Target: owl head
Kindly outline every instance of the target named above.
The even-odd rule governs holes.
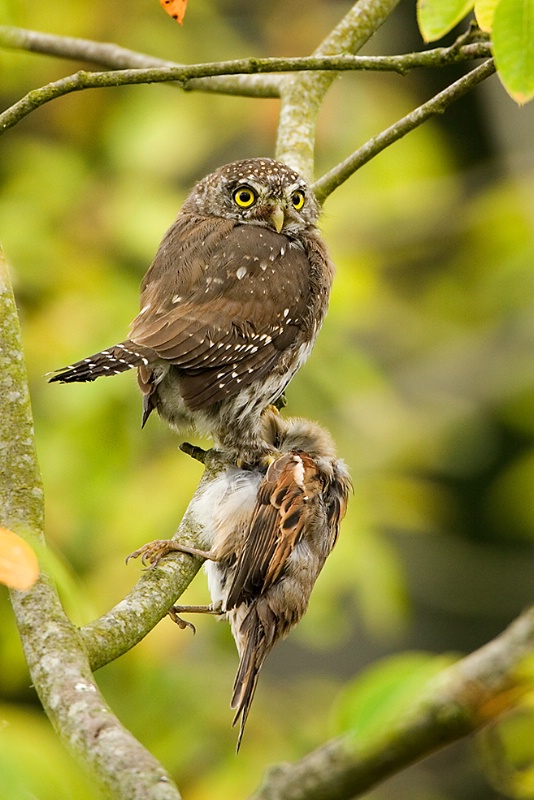
[[[284,234],[296,234],[305,229],[316,224],[319,214],[319,206],[312,190],[298,174],[283,163],[267,158],[259,158],[233,162],[223,166],[207,176],[197,184],[184,203],[182,211],[199,214],[233,219],[241,223],[270,228]]]

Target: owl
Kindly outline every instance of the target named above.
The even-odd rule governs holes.
[[[181,551],[207,559],[205,565],[212,602],[209,607],[175,606],[170,615],[183,627],[186,623],[177,614],[186,612],[201,611],[224,615],[229,621],[240,659],[234,685],[231,706],[235,711],[234,723],[240,722],[237,750],[240,745],[256,686],[259,672],[267,656],[277,641],[286,636],[305,613],[314,584],[337,539],[340,522],[345,513],[351,483],[345,464],[336,457],[333,443],[328,433],[316,424],[302,419],[284,419],[269,409],[263,419],[265,440],[279,452],[266,471],[228,467],[212,480],[190,505],[195,527],[200,533],[205,550],[194,548],[174,540],[156,540],[134,552],[131,557],[142,556],[144,564],[157,565],[163,556],[173,551]]]
[[[136,368],[143,401],[143,426],[153,409],[176,430],[194,429],[213,438],[217,445],[252,462],[263,447],[261,440],[261,411],[280,397],[286,385],[309,355],[326,313],[334,269],[317,227],[319,208],[312,190],[300,176],[284,164],[264,157],[228,163],[200,181],[187,197],[177,217],[165,235],[141,285],[140,311],[133,321],[127,339],[58,371],[50,380],[64,382],[86,381]]]

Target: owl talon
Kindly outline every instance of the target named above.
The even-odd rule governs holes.
[[[236,465],[239,469],[264,472],[279,455],[277,451],[267,445],[256,450],[243,451],[236,457],[235,461]]]

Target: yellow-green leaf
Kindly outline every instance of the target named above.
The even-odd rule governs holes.
[[[478,734],[477,741],[483,767],[491,783],[503,794],[517,800],[530,800],[534,795],[534,738],[532,734],[534,722],[534,712],[532,706],[532,694],[521,705],[502,716],[490,727]]]
[[[520,104],[524,104],[534,97],[534,0],[500,0],[495,12],[493,24],[493,42],[495,58],[500,78],[508,93]]]
[[[5,528],[0,528],[0,581],[13,589],[26,590],[30,588],[37,579],[39,572],[38,560],[34,551],[26,541],[13,532]]]
[[[486,32],[491,32],[492,28],[495,11],[500,0],[475,0],[474,10],[477,23],[480,29]]]
[[[430,42],[439,39],[447,33],[471,11],[475,0],[417,0],[417,18],[420,31],[424,40]]]
[[[451,655],[436,655],[423,652],[408,652],[388,658],[374,665],[362,674],[344,690],[339,703],[338,712],[338,725],[341,730],[349,730],[367,743],[375,736],[381,736],[398,722],[402,721],[406,712],[415,704],[426,690],[428,681],[455,660]]]

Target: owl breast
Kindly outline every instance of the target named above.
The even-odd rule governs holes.
[[[143,425],[154,409],[176,429],[194,428],[212,437],[223,448],[239,451],[252,449],[261,434],[261,415],[265,407],[276,399],[308,356],[326,313],[334,270],[316,225],[320,209],[312,192],[300,176],[281,162],[262,158],[233,162],[205,177],[193,189],[164,238],[142,282],[140,312],[133,321],[128,338],[67,367],[51,379],[63,382],[87,381],[137,368],[143,400]]]

